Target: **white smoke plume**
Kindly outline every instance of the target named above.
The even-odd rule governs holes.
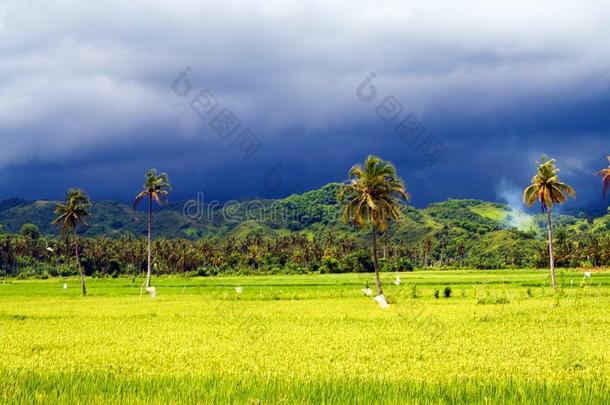
[[[527,231],[532,229],[534,225],[533,217],[525,212],[525,206],[522,201],[522,191],[515,185],[503,179],[501,180],[498,188],[496,191],[499,199],[503,202],[508,205],[509,210],[504,221],[506,226],[516,228],[522,231]]]

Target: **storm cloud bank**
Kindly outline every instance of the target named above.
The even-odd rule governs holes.
[[[394,161],[412,192],[416,206],[448,197],[495,199],[499,181],[520,185],[530,180],[535,160],[544,152],[558,159],[565,180],[573,183],[579,192],[578,205],[601,204],[598,180],[594,175],[610,152],[610,24],[610,4],[602,1],[549,1],[527,2],[471,1],[466,5],[448,1],[310,2],[282,1],[140,1],[136,2],[10,1],[0,4],[0,197],[57,198],[69,186],[86,187],[95,198],[129,198],[139,187],[144,171],[151,166],[170,173],[176,189],[175,198],[192,198],[201,190],[211,198],[223,199],[250,196],[282,196],[344,179],[350,166],[372,152]],[[192,103],[206,89],[219,104],[209,116],[198,112]],[[212,121],[226,109],[239,124],[234,134],[221,133]],[[189,93],[178,95],[171,85],[188,66]],[[369,77],[376,92],[375,100],[367,101],[358,96],[358,87]],[[252,154],[236,139],[245,130],[260,143]],[[417,133],[396,131],[398,124],[409,115],[420,125]],[[436,141],[436,156],[414,137]]]

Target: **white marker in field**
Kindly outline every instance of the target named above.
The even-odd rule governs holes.
[[[151,287],[147,287],[146,290],[148,292],[152,299],[155,299],[156,297],[156,288],[152,286]]]
[[[66,283],[63,284],[63,289],[66,290],[67,290],[68,286],[68,284]]]
[[[364,288],[361,290],[364,295],[368,297],[369,297],[373,295],[373,291],[369,288]]]
[[[375,301],[379,304],[380,308],[385,309],[389,307],[389,305],[384,295],[382,294],[375,297],[374,300]]]
[[[235,288],[235,290],[237,294],[241,294],[243,292],[243,288],[240,286],[239,286]]]
[[[399,276],[397,275],[396,279],[395,279],[394,283],[396,286],[400,286],[401,281]]]

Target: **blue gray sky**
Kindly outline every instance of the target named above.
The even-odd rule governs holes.
[[[416,207],[447,198],[477,198],[499,201],[524,186],[533,175],[535,161],[543,152],[558,159],[562,177],[576,187],[579,199],[570,206],[604,205],[595,172],[606,164],[610,150],[610,4],[606,1],[437,1],[183,1],[1,1],[0,13],[0,198],[18,196],[30,199],[61,197],[67,187],[84,187],[96,199],[129,199],[139,190],[145,170],[152,167],[170,173],[176,201],[195,197],[202,190],[206,198],[222,200],[253,196],[278,197],[319,187],[328,182],[344,180],[350,166],[372,152],[393,161],[408,185]],[[411,125],[403,133],[396,129],[403,120]],[[259,149],[246,147],[255,138]]]

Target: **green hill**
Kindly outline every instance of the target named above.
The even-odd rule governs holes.
[[[252,199],[223,205],[199,203],[193,215],[184,215],[184,203],[175,203],[163,208],[155,207],[154,229],[157,235],[169,238],[185,238],[194,240],[204,238],[221,238],[254,234],[269,236],[296,233],[316,233],[328,230],[351,234],[351,229],[341,222],[341,207],[336,198],[340,183],[331,183],[321,188],[281,199]],[[514,211],[504,204],[469,199],[465,200],[450,199],[443,202],[434,203],[423,209],[404,206],[401,220],[390,229],[391,235],[406,242],[417,242],[429,235],[445,231],[455,236],[478,236],[504,229],[514,228],[526,232],[531,231],[538,232],[546,225],[544,216]],[[122,235],[144,235],[146,231],[146,217],[142,211],[134,214],[129,204],[113,201],[101,201],[94,204],[88,224],[81,232],[85,236],[99,236],[118,237]],[[44,235],[58,235],[58,229],[51,224],[55,201],[42,201],[28,202],[17,198],[0,202],[0,223],[7,232],[17,233],[25,223],[36,224]],[[595,219],[589,227],[587,220],[567,215],[558,215],[556,224],[575,230],[585,225],[595,232],[607,231],[610,226],[610,216]]]
[[[225,204],[215,203],[177,202],[161,208],[155,207],[154,224],[155,242],[159,272],[196,272],[203,274],[231,271],[253,272],[370,271],[370,232],[353,229],[341,221],[342,204],[337,201],[338,183],[331,183],[321,188],[281,199],[249,199]],[[379,240],[380,255],[383,268],[387,270],[434,266],[441,267],[498,268],[511,267],[535,267],[548,265],[548,252],[546,246],[546,216],[539,214],[532,215],[495,202],[450,199],[421,209],[404,204],[401,217]],[[12,199],[0,202],[0,235],[0,252],[0,272],[15,274],[25,268],[25,274],[45,274],[50,271],[46,266],[70,262],[70,249],[55,237],[59,230],[51,224],[55,202]],[[134,214],[130,205],[114,201],[101,201],[94,204],[86,227],[79,230],[83,238],[83,262],[90,273],[98,271],[107,274],[142,269],[147,220],[144,210]],[[557,265],[572,267],[610,265],[610,215],[596,217],[581,215],[576,216],[555,213],[555,250]],[[35,224],[45,236],[35,243],[26,235],[16,235],[24,224]],[[56,259],[44,252],[50,244],[62,252]]]

